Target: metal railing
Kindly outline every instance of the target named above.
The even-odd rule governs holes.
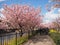
[[[0,45],[14,45],[12,43],[14,39],[14,44],[17,45],[17,41],[18,37],[22,37],[20,35],[20,33],[16,33],[12,32],[14,33],[10,33],[2,34],[0,36]]]

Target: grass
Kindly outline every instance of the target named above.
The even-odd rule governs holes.
[[[27,41],[28,41],[28,36],[24,36],[20,38],[19,38],[17,42],[19,44],[21,44]]]
[[[56,31],[51,32],[51,30],[49,33],[51,38],[53,39],[56,44],[56,45],[60,45],[60,33]]]

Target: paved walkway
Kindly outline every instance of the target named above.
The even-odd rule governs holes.
[[[52,39],[47,35],[40,36],[39,34],[33,37],[27,42],[23,45],[55,45]]]

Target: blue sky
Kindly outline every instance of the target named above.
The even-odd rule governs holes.
[[[0,0],[0,10],[2,10],[3,6],[3,4],[11,5],[12,4],[26,4],[36,7],[34,8],[39,7],[41,7],[42,11],[42,15],[44,15],[44,17],[43,22],[46,23],[50,22],[58,16],[59,14],[56,13],[59,12],[60,12],[60,9],[55,8],[57,9],[52,9],[49,13],[46,9],[46,4],[50,3],[50,0]],[[0,13],[0,15],[1,15],[1,14]]]
[[[45,12],[42,14],[46,13],[45,5],[48,3],[48,0],[1,0],[0,3],[0,8],[1,8],[3,4],[8,4],[6,5],[15,4],[26,4],[36,7],[41,7],[42,11],[43,12]]]

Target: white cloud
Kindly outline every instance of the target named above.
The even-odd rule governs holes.
[[[60,14],[60,9],[58,11]]]
[[[52,22],[54,19],[58,18],[59,15],[60,17],[60,14],[56,14],[54,13],[55,9],[53,9],[49,12],[48,12],[44,15],[44,19],[43,22],[46,23]],[[58,12],[60,12],[60,9],[58,9]]]
[[[0,7],[0,11],[3,11],[5,9],[1,8]],[[3,14],[0,13],[0,16],[3,17],[4,17]]]
[[[5,9],[1,8],[0,7],[0,11],[3,11]]]
[[[47,19],[46,21],[45,19],[43,23],[49,23],[51,21]]]
[[[50,3],[51,1],[52,0],[47,1]]]
[[[4,1],[6,0],[0,0],[0,2]]]

